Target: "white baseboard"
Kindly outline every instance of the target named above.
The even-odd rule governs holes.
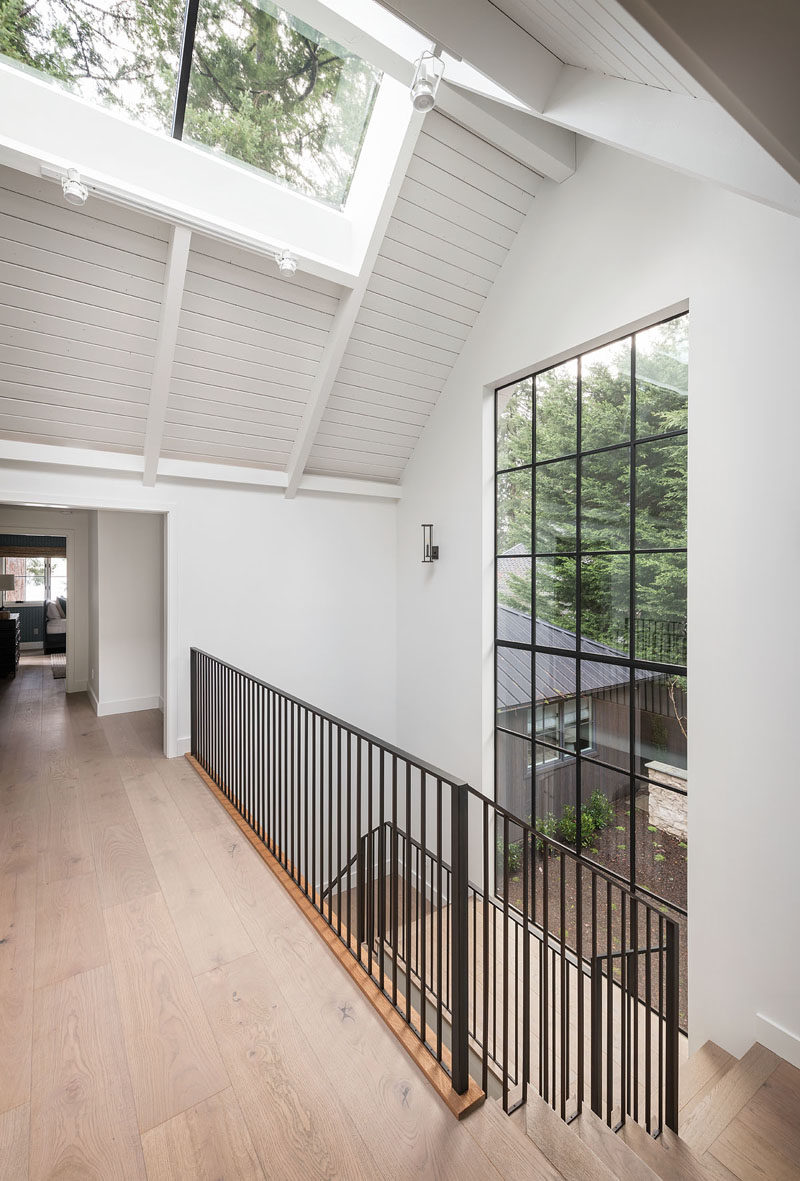
[[[98,717],[125,713],[136,712],[148,710],[159,709],[161,699],[157,696],[126,700],[97,702],[93,694],[89,694],[93,699],[93,704]]]
[[[162,714],[164,713],[165,705],[164,701],[163,696],[160,696],[158,700],[158,708]]]
[[[93,709],[96,715],[100,716],[100,707],[96,696],[91,686],[87,685],[86,691]]]
[[[800,1036],[766,1015],[761,1013],[756,1013],[756,1024],[759,1035],[758,1039],[764,1046],[780,1056],[796,1067],[800,1069]]]
[[[88,692],[88,681],[73,681],[70,679],[68,674],[66,681],[66,685],[65,689],[67,693],[73,693]]]
[[[177,753],[179,757],[191,752],[191,737],[177,738]]]

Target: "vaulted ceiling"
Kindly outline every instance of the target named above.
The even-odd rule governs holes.
[[[541,177],[466,129],[435,111],[424,124],[394,205],[305,464],[306,473],[397,483],[529,208]],[[167,281],[170,225],[93,196],[82,209],[65,205],[57,184],[2,167],[0,181],[0,436],[11,440],[79,446],[143,456],[156,387],[156,355]],[[179,299],[179,313],[157,458],[286,471],[308,408],[310,391],[325,359],[344,289],[300,270],[290,280],[279,275],[272,258],[195,233],[191,237]]]
[[[31,144],[26,163],[0,127],[0,188],[0,456],[25,459],[31,445],[75,450],[75,461],[101,467],[103,455],[152,484],[159,477],[215,478],[282,486],[290,496],[303,485],[398,496],[403,472],[540,187],[566,181],[576,168],[576,138],[585,135],[799,213],[800,189],[630,14],[615,0],[382,0],[381,4],[447,48],[449,65],[436,112],[412,118],[358,275],[315,263],[313,249],[291,279],[278,274],[274,258],[255,238],[227,234],[220,222],[181,220],[168,204],[93,195],[82,208],[69,207]],[[350,25],[323,0],[302,0],[307,13],[338,22],[333,33],[352,40],[405,93],[410,63],[386,40]],[[200,167],[200,157],[183,156],[184,167]],[[166,159],[171,145],[161,139],[158,159]],[[217,204],[226,185],[211,186]],[[70,135],[69,117],[59,134]]]

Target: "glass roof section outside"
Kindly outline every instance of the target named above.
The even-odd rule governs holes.
[[[267,174],[291,188],[341,209],[345,205],[382,76],[374,67],[268,0],[204,0],[186,5],[180,0],[9,0],[0,19],[0,53],[12,62],[49,77],[84,99],[111,109],[151,130],[169,134]],[[190,69],[180,70],[182,49],[188,59],[194,32]]]

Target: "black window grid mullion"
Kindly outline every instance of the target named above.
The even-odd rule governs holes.
[[[630,402],[629,438],[624,442],[582,451],[582,354],[576,355],[577,373],[576,452],[541,460],[536,459],[536,378],[557,365],[532,373],[532,463],[499,469],[497,461],[497,398],[504,386],[495,390],[495,666],[495,713],[497,705],[498,664],[496,648],[531,649],[531,736],[532,824],[535,820],[537,766],[535,753],[537,745],[556,751],[565,758],[574,757],[576,764],[576,851],[581,858],[581,764],[583,760],[577,726],[574,752],[545,740],[537,744],[536,727],[536,657],[538,653],[575,659],[575,704],[577,721],[582,689],[582,661],[607,663],[627,668],[629,673],[629,774],[630,779],[629,882],[633,891],[638,889],[680,913],[686,913],[673,903],[637,885],[636,861],[635,796],[637,782],[650,783],[637,769],[636,714],[637,671],[651,672],[669,676],[687,676],[687,666],[640,659],[636,652],[635,619],[636,595],[636,458],[638,445],[688,436],[688,427],[636,438],[636,333],[631,333]],[[531,644],[499,640],[497,627],[498,613],[497,578],[501,554],[497,553],[497,477],[506,473],[531,470],[531,553],[519,556],[530,557],[532,570],[531,599]],[[623,449],[629,450],[629,550],[581,552],[581,461],[588,456]],[[582,624],[581,557],[593,555],[629,557],[629,590],[628,657],[617,657],[582,651]],[[576,460],[576,549],[574,553],[539,553],[536,544],[536,504],[535,485],[537,468],[569,459]],[[576,638],[574,650],[550,648],[536,643],[536,572],[538,558],[575,556]],[[644,549],[641,554],[687,553],[687,546]],[[625,769],[588,757],[590,762],[625,775]],[[496,724],[496,730],[520,739],[526,736]],[[668,323],[687,314],[682,312],[657,323]],[[679,788],[675,794],[687,794]]]
[[[636,452],[634,444],[636,439],[636,333],[631,336],[630,403],[630,436],[629,493],[629,527],[630,531],[628,652],[631,660],[629,692],[629,775],[629,868],[631,888],[635,890],[637,877],[636,854],[636,782],[635,771],[637,762],[636,745],[636,638],[635,618],[636,598],[635,587],[636,565]]]
[[[582,531],[581,503],[582,497],[582,461],[581,457],[582,443],[582,356],[577,359],[576,418],[576,443],[578,458],[576,464],[576,516],[575,525],[576,547],[575,573],[576,633],[575,684],[576,739],[575,786],[575,825],[576,853],[581,857],[583,849],[581,823],[582,784],[581,761],[579,746],[580,720],[578,715],[581,692],[582,604],[582,562],[581,553]]]
[[[182,26],[180,55],[173,110],[171,136],[179,141],[183,138],[183,132],[193,56],[199,5],[199,0],[186,0]]]

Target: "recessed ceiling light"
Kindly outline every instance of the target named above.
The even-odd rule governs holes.
[[[288,277],[293,276],[297,268],[297,260],[290,250],[284,250],[279,253],[276,259],[280,272]]]
[[[443,63],[436,50],[424,52],[415,65],[415,72],[410,91],[413,105],[416,110],[422,112],[430,111],[435,105],[437,91],[444,69]]]
[[[80,206],[84,205],[88,197],[88,187],[80,180],[80,175],[77,169],[70,169],[62,179],[62,189],[65,201],[74,206]]]

